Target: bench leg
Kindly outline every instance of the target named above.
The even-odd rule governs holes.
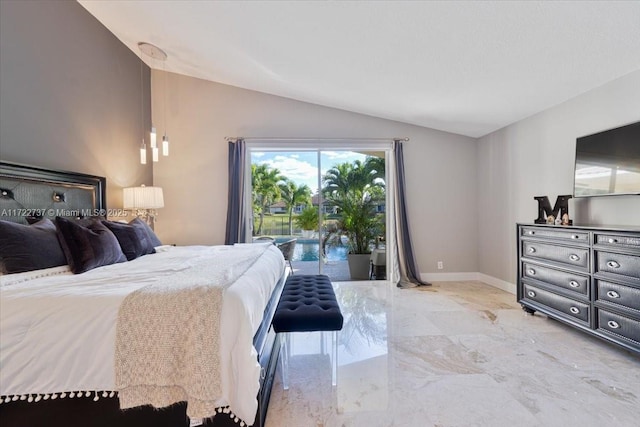
[[[332,386],[336,386],[337,384],[337,362],[338,350],[337,335],[337,331],[332,331],[332,382]]]
[[[280,348],[280,358],[283,390],[289,390],[289,360],[291,349],[291,340],[290,333],[286,332],[281,333]],[[338,350],[337,331],[331,331],[331,352],[330,356],[332,368],[332,386],[337,386],[337,370]],[[325,331],[321,331],[321,353],[326,355],[325,336]]]
[[[290,351],[289,342],[289,333],[284,332],[282,335],[280,350],[281,369],[282,377],[283,389],[288,391],[289,387],[289,355]]]

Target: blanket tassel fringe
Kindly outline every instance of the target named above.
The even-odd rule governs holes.
[[[26,401],[29,403],[36,403],[42,400],[52,400],[68,398],[88,398],[93,395],[92,401],[97,401],[101,398],[113,398],[118,394],[114,391],[71,391],[73,392],[68,392],[41,394],[22,394],[16,395],[0,396],[0,404],[18,401]],[[246,423],[243,421],[232,412],[228,406],[226,407],[220,407],[216,408],[216,413],[227,414],[235,423],[240,425],[240,427],[245,427]]]
[[[112,398],[116,396],[116,391],[73,391],[71,392],[66,392],[42,394],[22,394],[16,395],[0,396],[0,404],[18,401],[26,401],[29,403],[35,403],[44,400],[51,400],[69,398],[88,398],[93,395],[93,401],[98,401],[100,397],[107,398]]]

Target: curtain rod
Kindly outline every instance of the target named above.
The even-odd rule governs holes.
[[[241,139],[246,141],[251,140],[279,141],[409,141],[409,137],[395,138],[355,138],[351,137],[341,138],[318,138],[302,137],[298,138],[290,137],[230,137],[229,136],[225,137],[225,141],[236,141]]]

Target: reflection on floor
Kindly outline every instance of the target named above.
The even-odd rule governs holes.
[[[347,261],[328,261],[322,263],[322,273],[330,277],[332,282],[343,281],[349,281],[350,277],[348,263]],[[294,274],[319,274],[319,265],[318,261],[292,261]]]
[[[490,426],[637,426],[640,414],[640,358],[618,347],[572,329],[538,314],[530,317],[515,303],[515,296],[479,282],[456,282],[436,283],[432,286],[401,290],[385,281],[335,283],[336,293],[345,317],[344,330],[339,334],[338,363],[338,386],[332,389],[330,358],[320,352],[320,333],[294,334],[290,370],[290,389],[283,392],[279,374],[274,384],[266,423],[266,427]]]

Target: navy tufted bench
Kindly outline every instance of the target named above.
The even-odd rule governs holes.
[[[284,389],[288,389],[289,333],[298,332],[333,331],[332,372],[332,384],[336,386],[337,370],[337,331],[342,329],[343,323],[343,318],[329,277],[325,275],[299,275],[291,276],[286,280],[281,297],[275,312],[272,323],[275,332],[283,335],[281,351],[283,382]],[[324,338],[322,342],[324,351]]]

